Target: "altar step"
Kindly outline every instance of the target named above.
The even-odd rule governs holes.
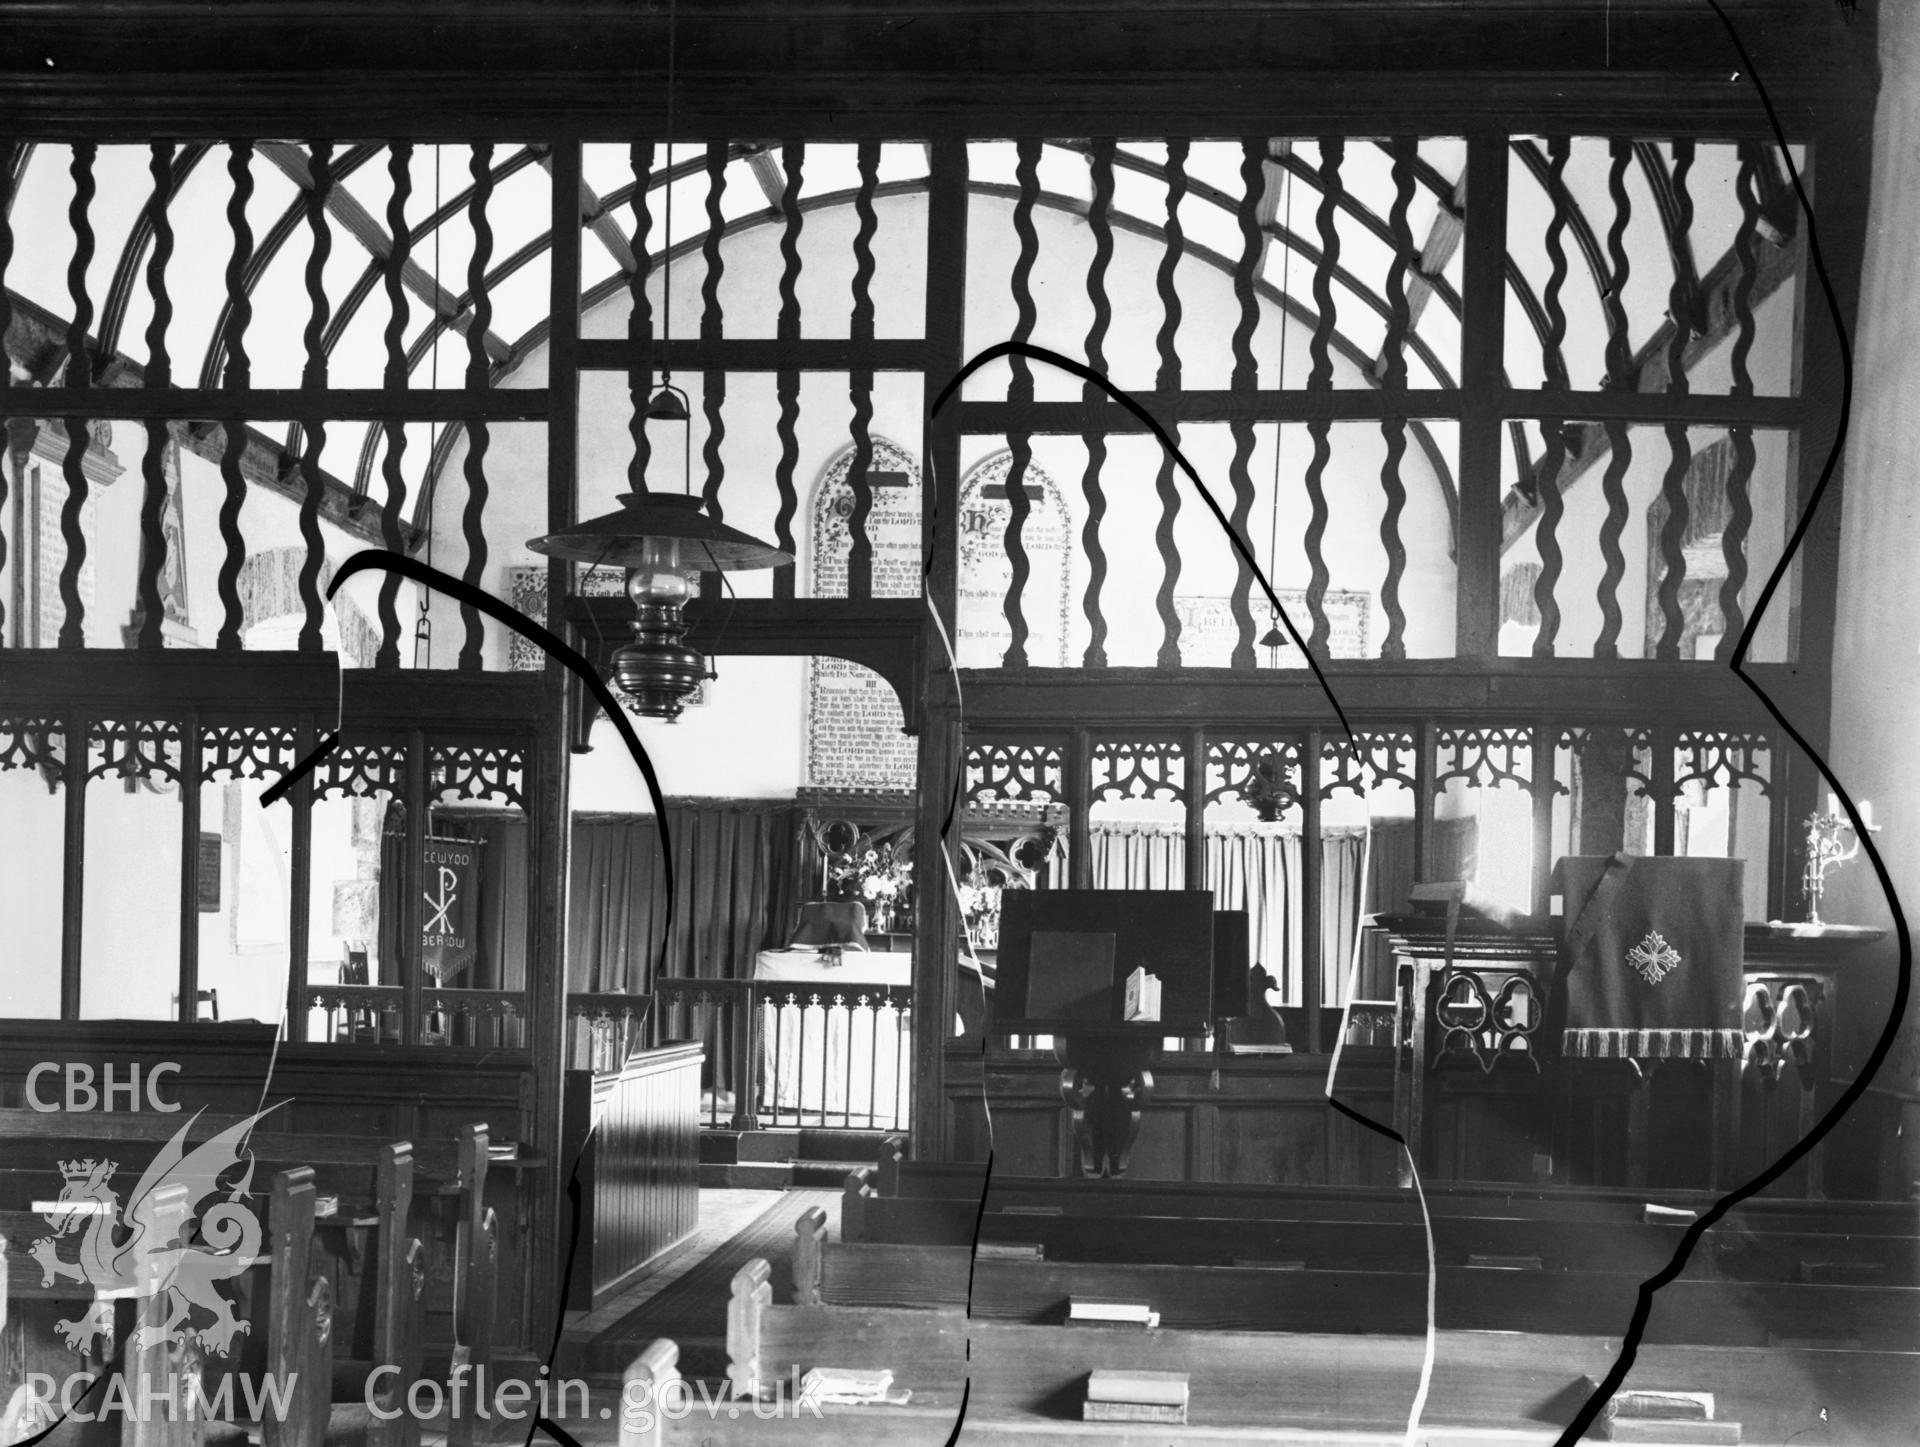
[[[707,1130],[701,1136],[700,1184],[704,1188],[737,1188],[783,1190],[792,1187],[840,1188],[849,1173],[874,1163],[881,1140],[895,1132],[806,1128],[784,1128],[751,1131]]]

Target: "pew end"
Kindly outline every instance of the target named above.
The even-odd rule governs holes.
[[[868,1239],[868,1204],[877,1194],[873,1184],[876,1172],[870,1167],[849,1174],[845,1180],[842,1193],[841,1232],[843,1240],[855,1241]]]
[[[909,1137],[902,1133],[895,1133],[884,1136],[878,1148],[875,1187],[881,1195],[898,1195],[901,1163],[907,1158],[909,1147]]]
[[[794,1303],[798,1305],[821,1305],[821,1260],[826,1231],[826,1218],[823,1208],[813,1207],[804,1212],[795,1222],[796,1235],[791,1264]]]
[[[655,1339],[623,1371],[619,1421],[618,1447],[660,1447],[664,1440],[664,1419],[660,1410],[665,1397],[681,1379],[678,1369],[679,1348],[672,1340]]]

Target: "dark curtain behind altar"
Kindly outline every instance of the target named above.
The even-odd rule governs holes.
[[[789,802],[670,804],[666,816],[678,895],[667,932],[664,971],[668,976],[720,979],[751,978],[757,951],[784,944],[798,910],[797,876],[800,811]],[[568,949],[569,991],[649,992],[654,976],[667,916],[659,825],[653,816],[582,817],[575,820],[572,839]],[[731,1041],[723,1031],[712,1031],[707,1041],[713,1080],[732,1079]]]

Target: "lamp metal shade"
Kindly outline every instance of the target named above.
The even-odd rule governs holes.
[[[689,570],[726,571],[775,567],[793,563],[792,555],[709,517],[701,509],[701,499],[693,496],[644,492],[620,494],[620,509],[530,541],[529,548],[548,557],[616,567],[637,567],[648,561],[644,544],[650,539],[675,539],[682,542],[681,554]]]

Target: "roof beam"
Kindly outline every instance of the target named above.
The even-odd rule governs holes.
[[[632,276],[639,264],[627,237],[611,214],[615,203],[602,200],[583,177],[579,189],[580,219],[610,254],[623,275]],[[551,150],[542,154],[539,165],[551,175],[553,167]]]
[[[330,186],[324,202],[328,212],[379,264],[390,259],[394,248],[392,237],[342,185]],[[401,268],[402,285],[456,331],[466,336],[474,323],[471,313],[462,314],[456,296],[410,257]],[[284,142],[262,141],[256,150],[281,169],[302,191],[311,191],[314,185],[308,154],[302,146]],[[508,343],[490,330],[483,336],[483,346],[490,360],[502,361],[511,353]]]

